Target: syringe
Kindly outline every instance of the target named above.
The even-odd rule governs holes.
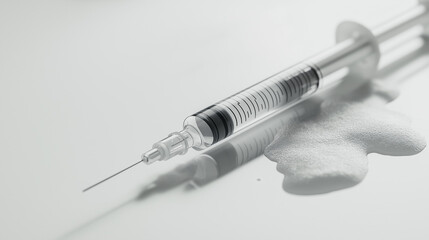
[[[172,133],[166,138],[154,144],[152,149],[142,155],[142,161],[148,164],[158,161],[170,159],[174,156],[185,154],[190,147],[200,150],[211,146],[233,134],[246,126],[286,107],[303,100],[317,92],[336,82],[325,83],[325,78],[336,71],[347,67],[350,74],[360,75],[363,80],[370,79],[376,71],[380,56],[379,45],[389,39],[417,25],[427,23],[429,19],[428,9],[429,1],[420,1],[421,4],[371,31],[358,23],[350,22],[343,22],[338,26],[336,36],[337,44],[323,52],[292,67],[278,73],[248,88],[210,106],[186,118],[181,131]]]
[[[155,143],[151,149],[143,154],[140,161],[101,181],[85,189],[85,191],[142,162],[150,164],[156,161],[167,160],[177,155],[183,155],[191,148],[201,150],[211,146],[237,132],[245,127],[270,115],[293,105],[328,87],[338,84],[342,78],[327,78],[332,74],[343,69],[348,69],[348,73],[359,76],[362,81],[371,79],[376,72],[380,56],[380,44],[418,25],[425,25],[429,20],[429,0],[419,0],[420,4],[372,30],[357,23],[348,21],[338,25],[336,32],[336,45],[292,67],[282,71],[266,79],[204,109],[186,118],[183,125],[183,130],[172,133],[164,139]]]

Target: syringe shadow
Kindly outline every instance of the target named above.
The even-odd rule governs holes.
[[[305,119],[318,114],[322,100],[319,98],[314,98],[303,102],[287,110],[266,119],[239,133],[235,137],[216,146],[208,150],[187,162],[166,173],[162,174],[152,182],[142,187],[141,191],[133,198],[70,231],[57,239],[70,239],[81,231],[87,229],[100,220],[105,218],[124,208],[130,204],[142,202],[152,196],[187,184],[188,189],[195,189],[206,185],[220,178],[262,155],[265,148],[274,138],[279,129],[294,121],[301,121]],[[411,64],[429,53],[429,47],[426,38],[424,44],[420,47],[399,58],[385,67],[379,70],[376,78],[388,81],[389,76],[396,72],[398,68],[402,68]],[[350,187],[357,184],[344,179],[332,179],[332,181],[319,182],[313,186],[305,186],[309,189],[290,189],[286,186],[283,186],[285,191],[297,194],[321,193]],[[394,78],[393,83],[398,83],[406,80],[423,69],[429,66],[429,58],[416,68],[407,71],[398,78]],[[362,95],[360,97],[370,93],[367,86],[363,86],[360,90]]]

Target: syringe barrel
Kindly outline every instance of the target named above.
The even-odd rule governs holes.
[[[314,93],[318,89],[322,76],[320,70],[315,66],[305,63],[301,63],[278,73],[262,81],[207,108],[194,114],[186,119],[184,123],[185,128],[191,126],[198,131],[202,141],[200,145],[194,145],[193,148],[202,149],[208,147],[215,143],[220,141],[233,133],[281,108],[291,104]]]

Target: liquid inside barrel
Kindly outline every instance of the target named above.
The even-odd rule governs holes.
[[[213,138],[213,144],[227,137],[247,125],[272,113],[281,108],[291,104],[306,96],[315,92],[318,88],[321,76],[316,68],[306,64],[299,64],[276,74],[254,85],[215,104],[201,111],[196,113],[192,116],[202,119],[209,127],[212,132]]]

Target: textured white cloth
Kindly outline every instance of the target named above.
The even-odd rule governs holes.
[[[386,104],[397,96],[397,92],[373,81],[346,95],[335,97],[322,103],[319,110],[304,119],[293,122],[284,128],[275,141],[266,148],[265,155],[271,160],[277,162],[277,170],[284,175],[283,188],[288,192],[298,194],[314,194],[328,192],[352,186],[362,181],[368,171],[368,163],[367,154],[372,153],[397,156],[416,154],[424,149],[426,145],[425,139],[410,127],[410,122],[405,116],[387,109]]]

